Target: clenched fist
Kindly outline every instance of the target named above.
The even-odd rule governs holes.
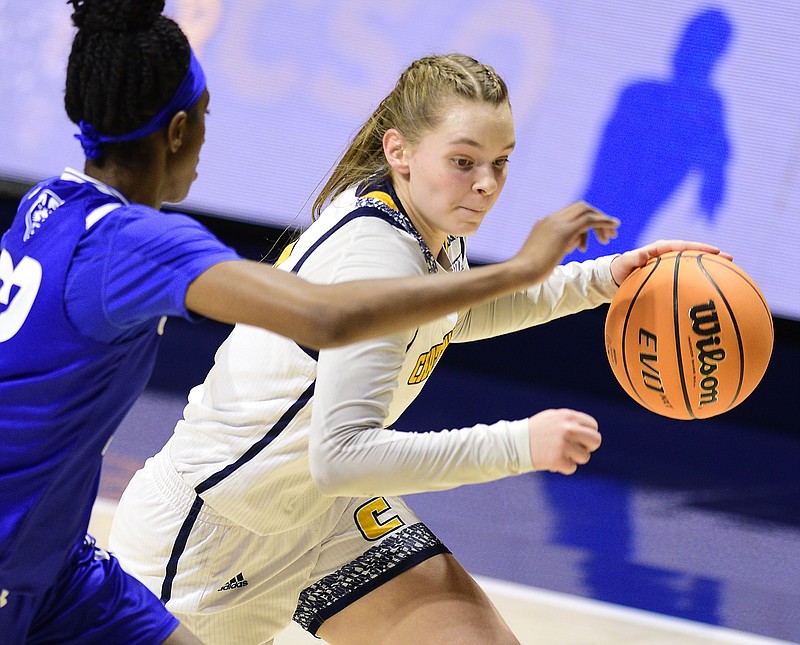
[[[593,417],[578,411],[567,409],[549,409],[531,416],[528,420],[532,464],[536,470],[545,470],[569,475],[574,473],[578,466],[588,462],[592,453],[601,445],[601,438],[597,422]]]

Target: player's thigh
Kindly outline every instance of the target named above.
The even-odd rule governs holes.
[[[319,556],[298,598],[293,620],[313,635],[326,620],[366,594],[377,586],[430,557],[448,551],[446,547],[419,519],[400,498],[386,497],[348,499],[335,524],[319,543]]]
[[[312,574],[312,582],[300,595],[294,620],[309,632],[335,643],[402,643],[407,638],[419,643],[419,633],[432,634],[441,626],[438,638],[431,638],[428,642],[491,643],[515,643],[513,636],[484,592],[449,553],[448,549],[419,519],[401,498],[393,497],[351,499],[334,531],[321,543],[320,557]]]
[[[325,621],[317,632],[318,636],[332,645],[339,645],[419,643],[423,634],[424,641],[441,645],[469,645],[518,644],[517,640],[486,594],[450,553],[444,553],[427,559],[374,589]]]

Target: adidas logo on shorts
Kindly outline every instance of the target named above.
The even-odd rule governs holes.
[[[244,577],[242,572],[241,572],[231,579],[221,587],[217,591],[224,591],[244,587],[248,585],[248,581]]]

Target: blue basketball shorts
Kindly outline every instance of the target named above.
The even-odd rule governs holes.
[[[56,643],[64,645],[108,645],[114,643],[150,645],[162,643],[178,626],[178,620],[169,613],[157,597],[133,577],[123,571],[116,558],[96,546],[93,538],[87,536],[74,552],[72,561],[63,569],[53,586],[42,594],[20,594],[10,590],[4,593],[0,616],[0,642],[17,644]]]

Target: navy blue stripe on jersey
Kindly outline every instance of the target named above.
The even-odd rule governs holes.
[[[198,495],[194,501],[192,506],[186,519],[182,525],[176,538],[165,572],[165,577],[162,584],[161,597],[162,603],[166,603],[171,597],[173,582],[177,572],[178,561],[185,548],[191,531],[204,503]]]
[[[328,231],[317,240],[312,245],[297,262],[291,270],[292,273],[297,273],[304,263],[317,248],[335,232],[347,223],[359,217],[375,217],[383,220],[387,222],[398,229],[403,230],[401,226],[387,214],[380,211],[372,207],[362,207],[353,211],[344,217]],[[310,356],[314,361],[318,361],[319,355],[319,351],[299,344],[300,349]]]
[[[195,492],[199,495],[213,487],[254,458],[280,434],[296,416],[309,402],[314,395],[315,382],[312,382],[295,402],[281,417],[273,426],[268,433],[252,446],[238,459],[213,475],[212,475],[195,487]]]
[[[373,207],[363,206],[353,211],[345,216],[317,240],[312,245],[295,264],[291,271],[296,274],[314,250],[315,250],[326,240],[343,226],[353,220],[359,217],[373,217],[384,220],[396,228],[404,230],[391,216]]]
[[[301,345],[298,344],[298,347],[316,362],[319,358],[319,350],[318,350]]]

